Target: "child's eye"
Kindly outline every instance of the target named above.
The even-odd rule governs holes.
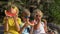
[[[40,15],[36,15],[36,17],[42,17]]]

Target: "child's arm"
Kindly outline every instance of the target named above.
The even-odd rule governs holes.
[[[5,17],[4,22],[5,20],[4,26],[5,32],[8,32],[9,27],[8,26],[8,17]]]
[[[31,22],[29,23],[31,27],[30,32],[29,34],[33,34],[34,24],[35,26],[35,20],[31,20],[33,21],[29,21]]]
[[[23,31],[28,25],[26,22],[23,27],[21,29],[20,33],[22,34]]]
[[[17,21],[18,19],[18,17],[13,17],[14,19],[15,25],[18,32],[20,32],[20,27]]]
[[[47,29],[47,21],[45,19],[41,19],[44,21],[44,28],[45,32],[49,31]]]
[[[21,34],[23,31],[29,24],[28,23],[29,21],[28,18],[24,25],[21,29]]]
[[[32,26],[32,27],[29,34],[33,34],[33,30],[34,26]]]
[[[44,25],[44,29],[47,34],[48,29],[47,31],[47,25]]]

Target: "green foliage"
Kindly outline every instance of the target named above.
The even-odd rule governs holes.
[[[51,7],[49,8],[52,14],[51,15],[53,18],[54,16],[54,21],[52,21],[58,24],[60,24],[60,0],[55,0],[55,2],[49,6]]]
[[[50,3],[48,7],[49,7],[48,11],[43,12],[47,14],[45,15],[49,14],[47,15],[50,16],[54,18],[53,20],[53,24],[54,23],[60,24],[59,21],[60,23],[60,0],[51,0],[55,2]],[[29,1],[25,0],[22,0],[18,2],[15,2],[16,6],[17,4],[20,5],[21,5],[21,4],[25,6],[25,8],[28,4],[29,6]],[[44,6],[43,8],[44,5],[43,4],[39,6],[38,9],[45,11],[44,10]],[[49,11],[50,11],[50,12],[49,13]],[[51,19],[52,21],[52,18]]]
[[[55,2],[51,3],[50,2],[48,7],[49,7],[48,11],[43,12],[47,15],[47,13],[49,17],[50,16],[54,18],[53,21],[55,23],[56,23],[60,24],[60,0],[51,0]],[[30,4],[29,0],[22,0],[18,1],[10,0],[10,2],[14,1],[14,4],[17,5],[20,10],[22,10],[23,6],[22,8],[22,5],[26,7],[26,5],[29,9],[29,4]],[[44,6],[43,8],[44,5],[43,4],[45,3],[43,2],[44,3],[37,8],[44,11]],[[5,2],[1,2],[4,4],[9,3],[7,2],[3,3]],[[52,18],[51,17],[51,19],[52,19]]]

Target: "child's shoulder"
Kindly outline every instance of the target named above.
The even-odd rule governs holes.
[[[42,22],[41,23],[44,27],[44,22]]]
[[[21,20],[21,18],[19,17],[16,19]]]

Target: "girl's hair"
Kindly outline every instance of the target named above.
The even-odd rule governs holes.
[[[11,16],[15,15],[18,16],[19,11],[17,7],[15,5],[12,5],[8,6],[7,10],[5,10],[5,15],[7,16]],[[12,8],[17,11],[16,12],[15,14],[10,13],[11,8]]]
[[[7,10],[10,10],[12,8],[16,10],[18,14],[19,12],[19,11],[18,7],[14,5],[9,5],[11,6],[8,6]]]
[[[43,16],[43,12],[41,10],[37,9],[35,9],[32,14],[34,18],[37,14],[40,15],[42,18]]]
[[[22,14],[21,12],[21,16],[23,14],[25,14],[25,16],[30,16],[30,11],[27,9],[23,9]]]

